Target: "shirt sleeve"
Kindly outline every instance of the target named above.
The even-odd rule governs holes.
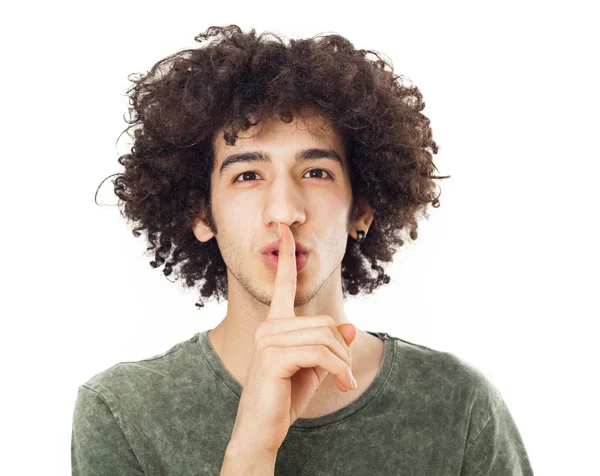
[[[140,476],[144,473],[136,456],[107,403],[99,393],[84,386],[80,386],[78,392],[73,415],[72,429],[71,450],[72,476],[98,476],[102,475],[119,476]]]
[[[460,476],[533,476],[533,471],[520,434],[510,413],[503,399],[500,399],[488,420],[465,452]]]

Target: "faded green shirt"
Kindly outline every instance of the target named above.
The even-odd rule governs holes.
[[[432,476],[529,475],[533,473],[521,436],[499,391],[477,370],[450,353],[438,351],[379,332],[369,332],[385,341],[383,364],[371,385],[354,402],[332,413],[315,418],[299,418],[290,428],[276,458],[275,475]],[[137,362],[122,362],[96,375],[79,387],[73,414],[71,458],[73,476],[132,476],[136,475],[171,476],[218,475],[234,424],[242,388],[223,365],[204,331],[174,346],[165,353]]]

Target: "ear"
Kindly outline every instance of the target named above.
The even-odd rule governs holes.
[[[194,234],[199,241],[203,242],[207,242],[215,236],[210,229],[211,228],[207,225],[201,219],[197,220],[192,229]]]
[[[369,205],[365,199],[359,197],[358,202],[358,217],[351,225],[351,229],[355,230],[355,236],[358,230],[363,230],[367,235],[371,224],[374,218],[375,210]],[[356,235],[355,239],[358,237]]]
[[[212,229],[205,220],[206,217],[204,212],[203,215],[199,216],[193,224],[192,229],[195,236],[199,241],[203,242],[207,242],[215,236]],[[204,201],[202,205],[202,210],[205,211]]]

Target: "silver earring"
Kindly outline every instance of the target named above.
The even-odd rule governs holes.
[[[364,242],[365,238],[365,232],[361,230],[358,230],[357,233],[357,237],[356,241],[360,244],[361,244]]]

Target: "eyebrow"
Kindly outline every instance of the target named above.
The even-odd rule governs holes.
[[[241,162],[249,163],[254,162],[265,162],[270,163],[272,162],[269,154],[263,151],[254,151],[250,152],[246,152],[229,155],[223,162],[220,168],[219,177],[221,178],[225,170],[226,169],[236,163]],[[339,164],[342,169],[344,169],[344,164],[339,154],[332,149],[311,148],[298,151],[295,156],[295,162],[297,163],[308,160],[316,160],[326,158],[334,161]]]

